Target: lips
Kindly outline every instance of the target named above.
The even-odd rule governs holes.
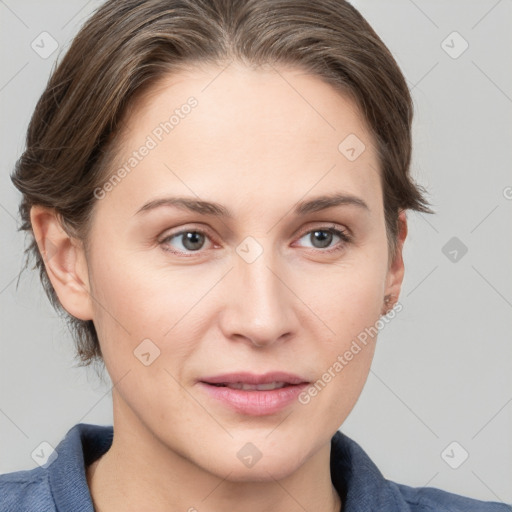
[[[243,372],[206,377],[198,381],[199,388],[209,397],[240,414],[256,416],[262,416],[277,413],[297,402],[297,396],[309,385],[308,381],[296,375],[284,372],[271,372],[261,375]]]

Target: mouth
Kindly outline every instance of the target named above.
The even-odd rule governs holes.
[[[231,383],[211,383],[205,382],[208,384],[219,387],[227,387],[231,389],[235,389],[249,391],[268,391],[276,389],[280,389],[286,386],[296,385],[284,382],[272,382],[264,384],[259,384],[255,385],[241,382]]]
[[[265,390],[278,389],[286,386],[310,383],[305,379],[295,374],[279,371],[275,371],[262,374],[257,374],[246,372],[239,372],[219,375],[202,378],[200,381],[210,385],[230,387],[234,389],[257,390]]]
[[[294,374],[282,372],[271,372],[261,375],[240,372],[203,378],[197,382],[209,397],[240,414],[259,416],[273,414],[280,411],[293,403],[299,394],[310,382]]]

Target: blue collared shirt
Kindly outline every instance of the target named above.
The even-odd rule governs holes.
[[[109,449],[113,439],[113,427],[79,423],[71,428],[57,447],[54,454],[44,466],[0,475],[0,512],[95,512],[87,482],[85,468]],[[342,500],[343,505],[342,512],[512,512],[512,506],[501,503],[480,501],[430,487],[414,488],[386,480],[373,462],[357,443],[339,431],[333,437],[331,443],[331,475],[332,481]]]

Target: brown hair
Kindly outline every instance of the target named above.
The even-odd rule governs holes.
[[[102,358],[98,338],[93,322],[80,320],[68,314],[62,307],[49,279],[31,227],[30,208],[36,204],[54,208],[67,232],[86,242],[92,211],[96,200],[93,191],[105,181],[119,137],[122,116],[138,96],[174,70],[201,62],[219,65],[234,60],[249,66],[280,63],[301,68],[319,77],[355,100],[374,138],[379,156],[388,243],[391,257],[396,253],[399,210],[411,209],[432,214],[422,190],[410,177],[412,102],[405,79],[390,52],[361,14],[347,2],[338,0],[111,0],[100,6],[77,34],[68,50],[52,74],[31,118],[26,137],[26,149],[17,162],[11,179],[22,195],[19,211],[22,222],[20,230],[25,230],[32,236],[26,252],[34,258],[44,288],[53,306],[67,317],[82,366]]]

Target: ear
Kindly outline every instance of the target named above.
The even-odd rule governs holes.
[[[385,293],[385,297],[389,297],[389,301],[384,304],[382,314],[386,314],[398,300],[400,294],[402,282],[404,277],[403,246],[408,232],[406,214],[405,210],[403,210],[399,213],[398,224],[398,229],[397,246],[394,260],[389,262],[388,270],[386,278]]]
[[[93,316],[87,265],[82,243],[77,239],[72,237],[65,231],[55,210],[38,205],[32,207],[30,213],[32,227],[37,244],[44,261],[46,271],[61,304],[68,313],[81,320],[91,320]]]

